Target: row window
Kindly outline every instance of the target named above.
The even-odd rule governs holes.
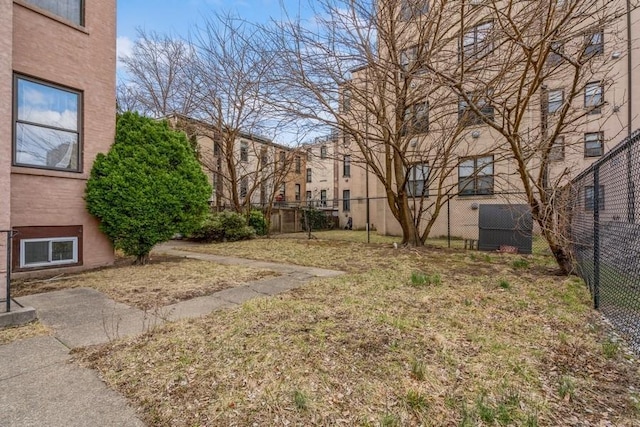
[[[16,75],[14,79],[14,146],[13,165],[77,172],[81,171],[81,118],[82,96],[81,92],[29,78]]]
[[[401,133],[403,136],[408,135],[413,135],[428,132],[429,128],[429,106],[428,102],[421,102],[412,105],[406,108]]]
[[[429,0],[401,0],[400,9],[400,18],[403,20],[411,20],[411,19],[427,13],[429,9]]]
[[[343,177],[350,177],[351,163],[351,156],[349,155],[345,155],[343,161]]]
[[[350,211],[350,190],[343,190],[343,211],[347,212]]]
[[[410,197],[428,197],[429,195],[428,187],[429,173],[430,171],[428,163],[419,163],[411,166],[408,171],[407,184],[406,183],[407,192]]]
[[[43,9],[68,21],[77,25],[82,26],[84,25],[84,0],[23,0],[28,3]]]
[[[458,183],[460,195],[489,195],[493,194],[494,182],[494,161],[493,156],[476,156],[462,159],[458,167]]]

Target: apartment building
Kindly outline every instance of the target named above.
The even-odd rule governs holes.
[[[328,135],[315,138],[313,142],[303,144],[303,149],[306,154],[307,161],[305,174],[306,188],[305,200],[308,205],[323,209],[337,209],[339,196],[338,194],[339,166],[340,157],[339,144],[339,136],[337,132]]]
[[[226,135],[221,134],[218,127],[204,121],[176,114],[166,117],[173,128],[184,131],[196,146],[200,163],[212,186],[213,192],[210,200],[212,208],[218,210],[256,207],[261,208],[269,206],[284,207],[294,207],[300,205],[307,190],[305,175],[307,168],[307,157],[304,151],[275,143],[266,138],[248,133],[227,131]]]
[[[400,27],[406,26],[400,38],[378,42],[389,50],[378,53],[387,67],[397,67],[397,74],[388,73],[388,86],[398,90],[392,94],[376,92],[380,71],[375,64],[353,70],[350,83],[343,91],[346,97],[352,97],[344,114],[351,128],[361,132],[364,122],[368,127],[368,145],[378,145],[384,132],[397,134],[397,148],[403,150],[405,188],[414,212],[428,222],[439,200],[448,200],[449,219],[443,214],[432,225],[430,236],[445,235],[449,224],[455,227],[454,233],[465,238],[478,238],[478,207],[487,204],[527,204],[521,177],[508,140],[479,116],[500,122],[512,120],[507,109],[516,102],[498,92],[509,86],[506,70],[500,67],[508,62],[514,51],[507,52],[502,39],[492,37],[499,25],[487,4],[481,0],[458,3],[467,5],[463,20],[451,24],[447,34],[428,34],[431,5],[426,1],[400,0],[396,2],[380,2],[377,6],[396,5],[398,9],[378,19],[395,19]],[[572,178],[606,153],[640,124],[636,99],[640,89],[640,61],[634,46],[640,34],[636,24],[640,15],[636,9],[626,13],[624,3],[584,3],[572,18],[578,27],[568,31],[563,39],[552,42],[546,59],[544,81],[532,95],[530,105],[518,119],[521,133],[528,141],[520,146],[532,152],[526,158],[528,168],[541,176],[540,185],[551,191],[566,185]],[[372,206],[370,220],[382,234],[402,235],[402,230],[385,199],[387,191],[372,171],[355,161],[349,182],[338,181],[338,192],[349,192],[351,197],[362,197],[364,182],[368,179]],[[387,96],[386,105],[398,105],[397,93],[403,94],[403,122],[399,127],[373,116],[364,106],[357,112],[359,100]],[[467,91],[468,98],[438,86],[444,77],[458,75],[436,72],[441,63],[452,69],[466,67],[459,87]],[[365,209],[352,204],[340,207],[340,217],[351,215],[355,227],[364,228],[366,224]],[[566,64],[577,57],[589,63],[588,69],[577,76]],[[537,13],[525,9],[548,3],[510,2],[528,13]],[[558,115],[566,108],[566,124],[560,128],[554,128]],[[573,2],[557,2],[558,14],[565,13]],[[593,197],[594,188],[581,189],[586,200]],[[381,150],[377,154],[380,165],[389,154]],[[603,208],[606,212],[606,188],[599,188],[604,200]],[[410,27],[412,20],[421,21],[414,29]],[[350,156],[361,156],[356,146]]]
[[[97,221],[87,213],[83,197],[85,187],[96,153],[108,151],[113,141],[115,129],[116,1],[87,2],[80,0],[61,0],[56,2],[41,0],[5,0],[0,3],[0,94],[5,101],[0,106],[0,197],[0,230],[13,230],[11,270],[15,276],[53,270],[65,272],[111,264],[114,259],[113,249],[107,237],[99,231]],[[0,251],[0,270],[6,265],[7,248],[3,246]]]

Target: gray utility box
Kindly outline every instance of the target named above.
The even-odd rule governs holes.
[[[530,254],[532,251],[532,242],[533,222],[530,207],[526,205],[498,204],[481,204],[479,207],[479,231],[478,250],[493,251],[498,250],[503,246],[509,246],[516,247],[519,253]]]

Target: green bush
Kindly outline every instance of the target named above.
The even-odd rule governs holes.
[[[223,212],[210,214],[208,218],[204,220],[200,228],[194,231],[191,235],[192,240],[203,242],[216,242],[235,241],[251,239],[255,236],[255,231],[252,227],[248,226],[246,218],[242,215],[234,212],[225,211]]]
[[[266,235],[268,230],[267,229],[267,222],[264,215],[262,211],[256,210],[252,210],[249,215],[248,220],[248,225],[254,229],[257,235],[262,236]]]
[[[302,220],[302,224],[303,230],[308,231],[308,224],[311,228],[311,230],[324,230],[333,228],[333,217],[329,216],[323,211],[314,208],[310,208],[304,211],[303,210]]]
[[[150,250],[155,244],[168,240],[177,233],[188,233],[198,227],[208,210],[208,200],[211,194],[211,188],[184,133],[170,130],[165,121],[158,121],[128,112],[117,117],[115,141],[108,154],[97,154],[86,188],[85,198],[88,211],[100,220],[100,229],[111,239],[116,249],[120,249],[127,255],[135,255],[137,264],[146,264]]]

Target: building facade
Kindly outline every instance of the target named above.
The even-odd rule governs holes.
[[[303,202],[308,186],[305,179],[307,167],[307,157],[304,151],[275,143],[266,138],[243,132],[228,132],[225,136],[212,124],[185,116],[174,114],[167,118],[172,128],[184,131],[195,145],[200,163],[212,186],[213,192],[210,200],[212,208],[219,211],[227,209],[236,210],[246,210],[251,208],[282,207],[298,207]]]
[[[17,275],[52,269],[70,271],[111,264],[114,259],[113,249],[107,237],[98,230],[98,222],[86,211],[83,194],[96,153],[108,151],[115,134],[116,0],[88,2],[81,0],[66,0],[54,2],[38,0],[3,0],[0,4],[0,94],[6,101],[0,107],[0,163],[0,230],[13,230],[12,259],[12,272]],[[5,265],[6,247],[0,254],[0,265]]]
[[[397,93],[408,100],[401,124],[391,123],[385,128],[380,117],[370,117],[368,112],[346,112],[345,120],[369,125],[370,140],[363,144],[375,145],[383,133],[396,133],[397,149],[402,150],[404,166],[404,188],[415,213],[427,222],[436,209],[436,201],[443,191],[449,216],[442,215],[434,222],[430,236],[446,235],[449,221],[455,228],[453,232],[463,238],[478,238],[478,207],[485,204],[528,204],[519,170],[506,138],[478,115],[497,121],[506,120],[507,106],[516,102],[499,94],[508,78],[500,79],[500,66],[514,51],[505,52],[504,40],[491,38],[497,23],[489,4],[483,16],[483,1],[470,2],[463,20],[438,38],[442,40],[449,38],[449,47],[438,46],[438,42],[418,29],[414,31],[407,22],[420,21],[421,28],[432,28],[425,24],[431,12],[429,2],[402,1],[392,2],[399,8],[392,17],[407,25],[401,39],[379,42],[391,50],[378,53],[390,67],[397,67],[397,74],[390,73],[388,85],[398,91],[387,99],[388,105],[397,105]],[[602,4],[582,2],[585,11],[576,10],[573,22],[581,22],[584,28],[568,29],[564,39],[550,43],[550,52],[545,55],[544,80],[531,96],[530,106],[519,119],[521,132],[531,142],[520,147],[532,150],[527,159],[529,169],[537,175],[544,167],[539,186],[553,192],[569,183],[571,179],[602,156],[640,125],[637,106],[640,83],[640,60],[634,47],[638,39],[638,27],[632,25],[640,16],[637,10],[626,11],[622,2]],[[338,194],[343,193],[353,198],[363,197],[367,191],[365,182],[369,181],[370,215],[353,203],[339,206],[341,217],[352,216],[354,227],[361,228],[373,224],[383,234],[402,235],[400,224],[392,213],[386,200],[387,190],[370,170],[352,159],[349,182],[338,179]],[[465,71],[460,86],[474,98],[472,103],[455,91],[449,93],[438,86],[437,77],[438,60],[450,68],[463,67],[465,58],[474,62]],[[348,91],[368,99],[386,96],[370,88],[377,86],[372,75],[381,75],[364,67],[353,71]],[[589,69],[574,79],[567,64],[576,57],[589,63]],[[556,130],[554,122],[565,107],[568,112],[566,124]],[[606,188],[600,188],[603,212],[606,216]],[[557,3],[558,16],[566,12],[569,2]],[[593,197],[594,188],[580,189],[586,200]],[[381,150],[377,155],[379,164],[384,164],[385,152]],[[358,108],[358,99],[349,101],[350,109]],[[361,156],[356,145],[351,155],[356,159]],[[363,125],[352,125],[361,134]],[[424,87],[425,93],[412,96]],[[449,54],[444,60],[435,56]],[[529,3],[516,6],[527,8]]]

